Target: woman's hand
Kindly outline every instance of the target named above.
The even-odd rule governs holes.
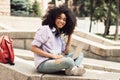
[[[68,55],[70,50],[70,46],[65,45],[67,46],[66,47],[64,51],[64,54],[67,55]]]
[[[65,57],[62,55],[55,55],[53,54],[52,58],[57,59]]]

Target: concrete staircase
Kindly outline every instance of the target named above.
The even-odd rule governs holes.
[[[93,33],[86,32],[84,31],[79,30],[81,29],[76,28],[74,34],[81,37],[89,40],[95,42],[108,46],[120,46],[120,42],[114,41],[107,39],[104,38],[100,36],[98,36]]]
[[[32,52],[28,50],[18,49],[14,49],[15,53],[15,65],[13,66],[8,65],[10,64],[4,64],[0,63],[0,80],[62,80],[60,79],[65,80],[120,80],[120,64],[116,62],[104,61],[94,59],[86,58],[84,59],[83,64],[84,65],[86,69],[86,73],[82,76],[66,76],[64,73],[64,71],[61,71],[57,73],[53,74],[46,74],[38,73],[35,68],[34,65],[33,58],[33,54]]]
[[[104,38],[91,33],[84,32],[77,29],[76,29],[74,33],[73,38],[74,39],[85,44],[85,46],[83,50],[85,54],[86,57],[94,58],[104,60],[115,61],[120,62],[120,52],[119,54],[120,50],[120,42],[117,42],[110,40]]]
[[[4,64],[0,63],[0,80],[62,80],[60,79],[67,80],[120,80],[120,52],[120,43],[118,42],[114,42],[95,35],[91,33],[85,33],[81,31],[77,30],[75,32],[73,36],[73,47],[77,47],[76,46],[80,47],[80,42],[85,43],[85,47],[84,47],[83,51],[85,54],[85,58],[83,62],[83,64],[85,67],[87,71],[83,76],[66,76],[63,71],[58,73],[52,74],[42,74],[37,72],[34,66],[33,57],[33,53],[30,52],[32,51],[28,51],[29,49],[31,45],[27,45],[30,44],[34,37],[35,31],[36,30],[37,30],[40,24],[39,21],[40,23],[39,19],[33,21],[32,17],[30,20],[26,25],[25,22],[27,20],[25,19],[24,19],[25,21],[21,21],[24,20],[21,17],[16,19],[7,18],[8,21],[6,23],[6,19],[4,18],[0,20],[4,24],[13,26],[16,29],[20,29],[19,31],[14,30],[10,31],[0,31],[0,36],[3,35],[7,35],[11,37],[13,39],[14,43],[14,47],[18,48],[20,49],[15,49],[15,65],[13,66],[7,65],[9,64]],[[18,23],[20,24],[24,24],[24,27],[23,25],[18,25]],[[25,31],[29,29],[33,31]],[[21,30],[21,28],[25,28],[23,32],[23,29]],[[105,60],[112,60],[110,61],[103,61]],[[119,61],[117,62],[111,62],[113,61]],[[33,26],[35,30],[32,30],[33,28]],[[24,49],[28,49],[28,50],[22,50]],[[34,25],[33,22],[36,22]],[[12,23],[9,22],[11,21]],[[17,26],[14,25],[16,24]],[[97,60],[100,59],[102,60]],[[19,26],[19,28],[17,27]],[[32,27],[30,27],[31,25]],[[36,26],[38,27],[35,27]],[[90,58],[87,58],[88,57]],[[94,58],[96,59],[93,59]]]

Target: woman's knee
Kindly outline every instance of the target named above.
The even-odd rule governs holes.
[[[84,57],[84,53],[80,52],[79,58],[83,59]]]
[[[74,60],[72,58],[68,57],[66,57],[65,59],[64,57],[63,64],[68,66],[69,67],[73,67],[74,65]]]

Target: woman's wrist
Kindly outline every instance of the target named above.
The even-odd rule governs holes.
[[[71,41],[72,35],[70,35],[72,34],[68,35],[68,39],[66,45],[69,46],[71,45]]]

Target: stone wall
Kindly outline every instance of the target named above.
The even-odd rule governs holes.
[[[31,43],[34,37],[35,32],[33,31],[34,32],[30,31],[1,31],[0,33],[0,37],[2,35],[6,35],[10,36],[13,40],[13,46],[14,48],[27,49],[29,50],[31,46]]]
[[[31,43],[34,38],[35,32],[36,31],[9,31],[5,30],[7,31],[0,31],[0,36],[5,35],[6,35],[10,36],[13,40],[13,47],[16,48],[23,49],[30,50],[31,46]],[[80,43],[74,40],[73,41],[72,47],[71,51],[74,52],[75,52],[76,48],[76,47],[80,47],[78,46],[79,44]],[[67,39],[65,38],[64,38],[65,40]],[[79,51],[79,50],[80,49],[76,50]]]
[[[89,40],[75,35],[73,35],[72,40],[72,49],[71,49],[73,53],[79,53],[81,51],[80,47],[81,49],[81,44],[84,43],[84,46],[82,51],[83,53],[84,51],[85,57],[89,57],[98,59],[107,60],[120,62],[120,53],[119,55],[120,50],[120,46],[108,46],[95,42]],[[30,50],[32,40],[33,40],[35,33],[35,31],[0,31],[0,36],[2,35],[6,35],[10,36],[13,40],[13,44],[14,48],[25,49]]]
[[[10,16],[10,0],[0,0],[0,16]]]

